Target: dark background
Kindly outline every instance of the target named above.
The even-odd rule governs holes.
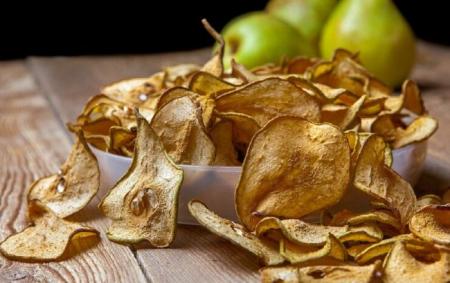
[[[149,1],[142,3],[123,1],[119,3],[107,2],[86,3],[71,1],[61,1],[57,4],[37,4],[21,3],[9,6],[2,4],[0,11],[1,36],[0,41],[0,59],[8,59],[24,57],[30,55],[71,55],[96,54],[147,53],[194,49],[211,45],[213,41],[201,25],[200,20],[205,17],[219,31],[230,19],[245,12],[263,9],[267,1],[231,0],[217,1]],[[446,45],[450,44],[450,23],[446,1],[437,1],[397,0],[394,1],[411,24],[417,36],[423,39]]]

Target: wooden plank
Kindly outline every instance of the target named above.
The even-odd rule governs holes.
[[[66,157],[69,149],[69,139],[59,124],[49,107],[48,102],[44,97],[38,94],[35,83],[23,62],[0,62],[0,240],[4,239],[11,234],[22,229],[27,226],[25,219],[26,207],[25,190],[34,179],[57,171],[60,165]],[[132,252],[129,248],[112,243],[105,238],[106,219],[99,218],[96,206],[97,199],[73,218],[93,227],[102,232],[102,241],[85,241],[77,243],[71,251],[74,256],[64,261],[38,264],[14,262],[0,256],[0,282],[9,282],[13,281],[32,282],[145,282],[146,278]]]
[[[134,77],[145,77],[159,71],[168,66],[184,63],[204,63],[210,56],[212,52],[208,49],[188,52],[172,53],[150,55],[135,56],[73,57],[35,57],[29,59],[29,65],[54,106],[64,122],[72,121],[76,118],[87,99],[92,96],[98,93],[101,87],[116,81]]]

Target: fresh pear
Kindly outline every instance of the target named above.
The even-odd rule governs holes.
[[[267,63],[279,63],[282,58],[291,58],[299,55],[310,56],[316,55],[314,48],[292,27],[287,23],[265,12],[259,11],[242,15],[234,19],[226,25],[221,33],[225,41],[224,62],[225,68],[229,68],[232,57],[238,62],[248,68],[252,68]]]
[[[267,12],[290,24],[313,46],[318,46],[318,43],[323,26],[325,23],[327,18],[332,11],[338,0],[271,0],[266,7]]]
[[[321,55],[326,58],[330,58],[336,48],[344,48],[354,52],[359,52],[360,59],[367,69],[386,83],[394,87],[400,85],[404,79],[408,77],[414,65],[415,59],[415,40],[414,35],[408,23],[397,9],[392,0],[341,0],[333,11],[324,27],[320,43],[320,47]]]

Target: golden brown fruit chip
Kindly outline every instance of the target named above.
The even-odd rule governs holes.
[[[216,155],[214,160],[213,165],[230,166],[238,166],[241,164],[239,163],[237,153],[233,145],[233,126],[232,122],[224,120],[219,122],[215,124],[210,133],[212,141],[213,141],[216,149]]]
[[[358,114],[367,96],[363,95],[351,106],[347,108],[344,108],[344,111],[335,111],[339,109],[333,109],[333,112],[326,109],[322,109],[322,121],[331,123],[337,126],[343,130],[345,130],[354,126],[356,121],[358,118]]]
[[[138,127],[134,154],[132,163],[126,174],[121,178],[109,192],[100,204],[99,207],[105,215],[113,220],[108,230],[107,235],[110,240],[127,244],[134,244],[146,240],[154,247],[167,247],[173,241],[175,234],[179,191],[183,177],[183,171],[175,165],[165,152],[162,143],[143,116],[136,112]]]
[[[256,235],[260,236],[267,232],[268,230],[279,229],[286,238],[295,244],[319,246],[324,244],[327,240],[329,234],[332,234],[342,242],[351,241],[360,241],[375,242],[380,240],[384,237],[381,231],[374,226],[369,225],[356,227],[342,226],[329,226],[310,224],[298,219],[288,219],[280,220],[274,217],[266,217],[261,220],[256,227],[255,230]]]
[[[427,194],[422,196],[417,199],[416,208],[416,210],[419,210],[424,207],[430,205],[438,205],[442,204],[442,201],[440,197],[436,195],[432,194]]]
[[[202,23],[204,27],[208,32],[215,40],[217,42],[217,46],[216,51],[214,55],[201,69],[201,71],[207,72],[217,77],[221,77],[223,73],[224,69],[223,64],[223,59],[224,49],[225,45],[224,40],[220,34],[215,30],[211,26],[206,19],[202,19]]]
[[[109,151],[115,153],[122,154],[122,147],[126,147],[131,143],[133,142],[136,136],[136,134],[135,129],[131,130],[126,129],[121,127],[114,126],[110,128],[110,138]]]
[[[139,105],[146,101],[149,97],[158,90],[158,86],[154,82],[148,78],[135,78],[133,79],[123,80],[112,84],[103,88],[101,91],[101,93],[120,101],[131,104],[135,105]]]
[[[425,263],[417,260],[409,253],[403,242],[396,242],[385,261],[384,268],[383,282],[390,283],[406,282],[413,283],[423,283],[446,282],[450,282],[450,254],[445,252],[441,253],[440,259],[438,261],[431,263]]]
[[[256,133],[249,147],[243,165],[242,173],[236,191],[235,198],[237,213],[242,222],[248,229],[253,230],[260,219],[265,216],[273,216],[289,218],[298,218],[313,212],[326,208],[335,204],[341,199],[347,188],[350,177],[350,149],[346,138],[340,130],[330,124],[316,124],[297,117],[285,117],[274,118],[266,126]]]
[[[415,209],[416,199],[414,192],[410,184],[408,183],[394,171],[385,165],[385,148],[387,146],[381,137],[374,135],[368,137],[363,146],[356,165],[353,182],[355,187],[380,201],[386,203],[396,216],[400,216],[400,221],[403,227],[409,221]]]
[[[401,224],[400,224],[399,220],[390,213],[388,211],[376,210],[378,211],[373,211],[357,215],[352,217],[347,220],[348,225],[358,225],[370,222],[376,222],[389,225],[397,230],[401,230],[402,228]]]
[[[344,261],[347,259],[347,253],[345,248],[339,240],[334,236],[330,232],[325,243],[320,249],[311,249],[311,247],[307,245],[296,245],[287,241],[282,239],[280,242],[280,254],[287,260],[292,264],[301,263],[306,262],[312,260],[329,257]]]
[[[304,91],[288,81],[277,78],[269,78],[248,84],[242,87],[223,94],[218,97],[216,103],[216,107],[219,112],[237,112],[246,114],[255,119],[260,126],[264,126],[268,121],[277,116],[286,115],[301,117],[313,122],[320,122],[320,111],[319,106],[315,99]]]
[[[420,115],[424,114],[425,110],[424,104],[421,96],[420,91],[417,85],[414,81],[409,80],[405,80],[402,86],[402,94],[404,97],[404,105],[403,103],[404,108],[405,108],[418,115]]]
[[[437,120],[429,116],[424,115],[417,118],[405,129],[398,128],[397,130],[396,139],[393,143],[393,148],[399,148],[415,142],[420,142],[427,139],[432,136],[435,131],[437,130],[438,124]]]
[[[175,163],[179,164],[208,165],[213,163],[215,156],[215,148],[213,143],[205,131],[201,116],[201,112],[200,107],[190,98],[186,96],[172,100],[157,111],[151,122],[151,126],[158,135],[164,145],[165,150]]]
[[[378,258],[378,257],[386,255],[392,248],[396,241],[417,241],[412,234],[403,234],[387,239],[383,240],[377,243],[371,245],[365,249],[355,256],[355,261],[360,264],[364,264]]]
[[[34,200],[38,200],[48,207],[59,217],[64,218],[77,212],[84,208],[95,195],[99,189],[100,181],[100,173],[96,158],[91,151],[85,141],[82,133],[77,133],[77,139],[67,159],[60,169],[60,172],[51,176],[42,178],[34,182],[29,189],[27,197],[28,201]]]
[[[433,205],[425,206],[415,213],[411,219],[409,224],[409,228],[414,235],[426,241],[444,245],[450,245],[450,204],[444,205]]]
[[[195,100],[198,95],[198,94],[186,88],[177,86],[179,87],[174,87],[169,89],[162,93],[160,97],[157,105],[157,109],[161,108],[165,105],[173,100],[178,98],[187,96]]]
[[[241,150],[242,152],[246,152],[248,145],[255,134],[260,128],[258,124],[252,117],[245,114],[232,112],[216,112],[216,115],[222,119],[227,120],[232,122],[233,130],[233,142],[237,148]]]
[[[108,151],[108,150],[110,143],[109,136],[99,135],[88,135],[84,137],[87,143],[103,151]]]
[[[293,73],[302,74],[306,72],[309,67],[311,67],[319,61],[320,60],[316,58],[306,57],[298,57],[290,60],[288,63],[286,72],[289,74]]]
[[[320,265],[316,266],[300,267],[295,265],[291,265],[279,267],[266,267],[260,270],[261,278],[261,283],[273,283],[277,282],[290,283],[301,283],[305,282],[312,283],[316,282],[319,283],[370,283],[377,282],[377,277],[381,276],[380,269],[380,261],[373,264],[364,266],[342,265],[336,266]]]
[[[263,261],[265,265],[277,265],[284,262],[284,258],[280,255],[276,249],[272,247],[269,243],[249,232],[241,225],[233,222],[227,219],[224,219],[208,209],[205,205],[198,201],[194,200],[189,202],[188,208],[191,214],[199,223],[211,232],[239,246],[257,256]]]
[[[221,93],[228,91],[235,88],[236,86],[225,81],[209,73],[205,72],[197,72],[191,77],[189,85],[189,89],[201,95],[206,95],[212,97],[214,97]]]
[[[76,223],[64,220],[55,215],[43,204],[35,200],[31,200],[28,205],[29,218],[32,224],[20,232],[10,236],[0,243],[0,252],[6,257],[13,260],[34,261],[52,261],[60,259],[64,254],[70,243],[73,238],[79,238],[93,236],[98,236],[98,232],[92,228]]]

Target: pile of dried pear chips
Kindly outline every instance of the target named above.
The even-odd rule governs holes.
[[[235,193],[235,205],[240,224],[225,219],[211,211],[201,201],[191,200],[188,208],[193,217],[208,230],[254,254],[262,262],[261,276],[262,282],[446,282],[450,280],[450,203],[450,190],[442,198],[431,194],[417,198],[410,184],[392,169],[392,150],[428,139],[437,130],[437,121],[427,114],[417,84],[406,80],[399,95],[362,68],[356,55],[344,50],[337,50],[330,61],[313,58],[296,58],[250,70],[233,61],[230,70],[223,70],[223,40],[205,21],[205,27],[217,41],[217,51],[209,61],[202,66],[188,64],[169,67],[147,78],[136,78],[118,82],[104,88],[88,101],[76,121],[68,125],[78,138],[60,172],[33,182],[27,194],[30,227],[5,239],[0,245],[0,252],[9,259],[31,261],[50,261],[62,258],[72,240],[86,236],[99,236],[94,229],[65,219],[84,208],[99,190],[100,174],[96,159],[87,143],[103,151],[134,158],[126,174],[109,191],[99,204],[100,211],[113,221],[107,231],[108,239],[119,243],[133,245],[144,241],[155,247],[168,247],[175,238],[178,195],[183,179],[183,170],[177,165],[242,166],[242,172]],[[361,212],[352,211],[351,207],[335,210],[347,200],[356,191],[365,197],[371,208]],[[320,215],[320,221],[308,220],[311,215]]]

